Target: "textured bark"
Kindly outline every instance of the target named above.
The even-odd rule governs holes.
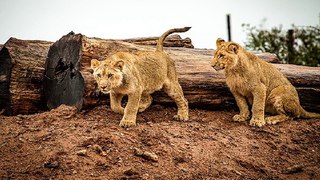
[[[276,55],[275,54],[267,53],[257,53],[256,55],[262,59],[270,63],[280,63],[280,61]]]
[[[89,38],[79,34],[69,34],[55,43],[50,49],[54,48],[59,49],[59,57],[63,57],[64,61],[59,58],[50,58],[50,51],[48,61],[53,61],[47,64],[53,64],[52,68],[56,69],[59,61],[62,62],[62,71],[71,71],[63,73],[70,77],[72,73],[76,76],[81,76],[80,81],[83,77],[83,82],[79,81],[80,84],[65,83],[64,90],[72,90],[72,87],[83,90],[82,99],[78,99],[74,96],[73,92],[69,92],[57,93],[53,98],[55,102],[53,107],[48,104],[53,103],[47,101],[48,107],[53,108],[59,105],[59,102],[63,102],[66,97],[76,100],[69,105],[75,105],[79,108],[94,106],[98,104],[103,104],[108,102],[108,97],[97,95],[96,90],[96,84],[93,78],[90,66],[90,60],[94,58],[102,60],[106,57],[119,51],[134,52],[138,50],[154,51],[155,47],[134,44],[122,41],[98,39],[99,38]],[[225,78],[223,72],[216,72],[210,67],[209,63],[212,58],[213,50],[182,48],[165,48],[165,50],[175,62],[180,83],[184,91],[185,96],[188,100],[191,106],[196,106],[204,108],[216,108],[228,106],[235,106],[234,99],[225,83]],[[297,89],[301,98],[302,105],[308,110],[319,111],[320,107],[319,103],[320,101],[320,67],[309,67],[281,64],[274,64],[281,72],[285,74]],[[174,103],[171,99],[162,92],[156,92],[153,96],[155,102],[162,103]],[[260,57],[268,62],[275,59],[274,55],[263,54]],[[81,47],[79,51],[74,50],[73,46]],[[57,77],[47,75],[51,80]],[[66,80],[69,78],[61,78]]]
[[[45,105],[41,95],[43,75],[44,71],[44,65],[48,50],[52,43],[44,41],[21,40],[13,38],[10,38],[4,45],[0,52],[0,111],[6,115],[25,114],[33,113],[45,109]]]

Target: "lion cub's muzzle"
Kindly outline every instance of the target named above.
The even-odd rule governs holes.
[[[110,88],[107,87],[109,86],[100,86],[99,88],[100,92],[102,92],[104,94],[109,94],[110,92]]]
[[[213,64],[213,66],[211,63],[211,67],[215,69],[217,71],[223,70],[224,68],[224,66],[221,66],[217,64]]]

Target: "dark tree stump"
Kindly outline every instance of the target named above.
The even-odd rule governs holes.
[[[11,97],[9,89],[10,85],[11,70],[12,66],[10,54],[7,48],[3,48],[0,52],[0,58],[1,62],[0,71],[0,109],[3,113],[7,115],[12,114],[11,101]]]
[[[44,88],[45,89],[44,93],[46,100],[48,108],[52,109],[57,107],[63,104],[75,106],[79,109],[81,109],[83,103],[84,83],[84,79],[79,71],[80,67],[80,58],[82,47],[81,40],[82,42],[82,36],[75,36],[72,32],[65,36],[64,36],[50,47],[47,60],[45,65]]]
[[[0,51],[0,112],[6,115],[26,114],[38,112],[46,109],[42,94],[42,84],[44,68],[43,69],[49,46],[53,43],[44,41],[21,40],[13,38],[10,38],[4,45]]]

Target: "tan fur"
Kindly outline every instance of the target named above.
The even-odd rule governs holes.
[[[127,127],[136,125],[136,116],[138,111],[141,112],[148,108],[152,102],[151,94],[156,91],[163,89],[176,103],[178,108],[178,114],[173,118],[180,120],[188,120],[188,103],[183,94],[181,86],[179,85],[174,62],[169,57],[163,50],[163,40],[170,34],[176,32],[184,32],[190,29],[188,26],[184,28],[172,29],[163,34],[159,39],[156,52],[150,52],[140,51],[135,53],[119,52],[109,57],[103,61],[91,60],[91,67],[94,71],[93,74],[98,85],[99,90],[104,93],[110,93],[110,103],[113,111],[124,115],[120,123],[120,126]],[[128,101],[125,109],[121,105],[121,101],[124,95],[128,95]]]
[[[283,74],[282,74],[272,65],[260,59],[255,55],[242,48],[239,44],[232,42],[225,42],[224,40],[219,38],[216,42],[217,46],[211,65],[215,70],[220,70],[224,69],[225,71],[227,85],[234,96],[240,111],[240,114],[234,116],[233,121],[245,121],[251,118],[250,125],[260,127],[266,124],[274,124],[293,118],[320,118],[320,114],[306,112],[300,105],[298,95],[296,90]],[[264,118],[265,111],[275,116]],[[252,105],[251,114],[248,107]]]

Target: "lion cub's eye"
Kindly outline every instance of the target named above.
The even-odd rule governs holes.
[[[111,78],[113,75],[112,74],[108,74],[108,78]]]
[[[97,74],[98,77],[101,78],[101,74]]]
[[[219,54],[218,57],[218,59],[222,59],[224,56],[225,55]]]

